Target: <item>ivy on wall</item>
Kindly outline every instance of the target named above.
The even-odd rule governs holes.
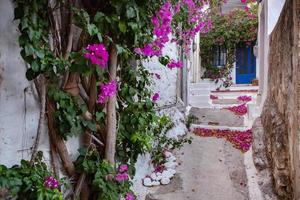
[[[252,45],[256,40],[257,36],[258,22],[257,14],[258,4],[251,4],[251,7],[245,7],[245,9],[237,9],[225,14],[221,13],[216,13],[211,16],[212,21],[213,25],[212,29],[207,33],[202,33],[200,42],[201,56],[201,64],[206,70],[203,78],[209,78],[215,81],[215,82],[222,81],[224,87],[229,87],[232,83],[232,77],[230,76],[235,60],[235,50],[237,46],[246,44],[247,45]],[[227,56],[225,66],[219,67],[213,66],[212,64],[214,52],[214,48],[219,46],[225,48],[227,51]]]

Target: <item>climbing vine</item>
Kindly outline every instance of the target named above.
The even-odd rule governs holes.
[[[230,12],[226,14],[219,13],[215,13],[211,16],[213,27],[208,33],[202,33],[201,36],[200,46],[201,52],[201,61],[202,65],[206,70],[203,78],[209,78],[216,81],[223,81],[223,86],[226,87],[230,86],[232,83],[231,71],[235,61],[235,50],[237,46],[246,44],[247,45],[252,45],[256,41],[258,25],[257,12],[258,4],[249,4],[252,6],[249,7],[245,5],[245,9],[237,9]],[[213,66],[212,63],[214,52],[214,47],[220,47],[225,48],[227,53],[225,66],[219,67]]]

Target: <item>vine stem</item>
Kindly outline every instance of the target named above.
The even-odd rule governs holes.
[[[105,150],[105,158],[109,163],[113,164],[115,163],[116,139],[116,122],[117,124],[116,115],[116,95],[113,96],[109,98],[107,105],[107,136]],[[116,44],[112,43],[110,48],[109,69],[110,77],[110,81],[114,80],[116,79],[117,69],[117,53]]]
[[[40,96],[40,104],[41,104],[39,120],[38,124],[37,133],[36,139],[33,147],[32,154],[30,162],[31,166],[32,165],[36,157],[38,148],[40,142],[40,138],[41,134],[45,131],[45,125],[46,117],[45,113],[46,109],[46,81],[44,75],[42,75],[38,78],[40,79],[39,84],[40,92],[39,90]]]
[[[87,184],[85,181],[86,177],[86,173],[82,172],[84,173],[81,173],[74,191],[74,200],[78,198],[79,194],[80,195],[80,199],[84,200],[88,200],[89,198],[89,189]],[[97,82],[97,79],[95,73],[97,72],[94,72],[91,77],[90,84],[89,93],[88,110],[92,115],[94,112],[96,102],[97,90],[96,86]],[[86,131],[84,135],[83,142],[85,147],[89,148],[92,142],[92,136],[90,132],[88,131]]]

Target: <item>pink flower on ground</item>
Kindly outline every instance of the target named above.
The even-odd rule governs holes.
[[[127,193],[125,199],[126,200],[134,200],[135,198],[133,194],[131,193]]]
[[[158,94],[160,93],[155,93],[152,98],[152,101],[155,102],[158,100],[160,95]]]
[[[46,177],[44,181],[44,186],[49,189],[54,189],[58,188],[59,184],[59,182],[52,176],[48,176],[50,177]]]
[[[242,115],[240,116],[247,114],[248,110],[246,105],[245,104],[241,104],[243,105],[229,107],[225,108],[223,108],[229,110],[233,112],[237,115]]]
[[[210,99],[213,100],[214,100],[218,99],[218,97],[213,95],[210,95]]]
[[[239,96],[237,99],[237,100],[245,102],[248,102],[252,100],[252,98],[253,97],[249,96],[243,95],[245,96]]]
[[[127,173],[118,173],[115,178],[116,181],[121,182],[125,181],[129,179],[129,177]]]
[[[121,173],[128,171],[128,165],[126,164],[121,164],[119,167],[118,171]]]
[[[107,98],[114,96],[116,94],[117,90],[117,82],[118,81],[114,80],[106,84],[102,83],[100,86],[100,95],[99,93],[97,103],[103,104],[104,103],[109,99]]]
[[[106,50],[104,45],[102,44],[91,44],[93,45],[89,45],[86,47],[87,53],[84,54],[84,56],[85,58],[90,60],[92,64],[94,64],[100,66],[101,68],[105,68],[108,61],[108,56],[109,58],[108,52]]]

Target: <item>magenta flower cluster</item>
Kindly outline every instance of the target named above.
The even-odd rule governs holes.
[[[249,102],[253,99],[252,98],[251,96],[243,95],[245,96],[240,96],[236,99],[243,102]]]
[[[172,31],[171,22],[172,22],[173,14],[171,10],[172,6],[170,2],[166,2],[160,9],[156,14],[156,16],[153,16],[151,21],[153,26],[154,26],[153,33],[155,37],[155,39],[152,43],[148,44],[147,44],[142,48],[136,48],[135,51],[138,55],[139,54],[146,56],[161,56],[162,54],[162,50],[166,43],[169,42],[169,35]]]
[[[131,193],[127,193],[125,197],[125,200],[134,200],[135,198],[135,196]]]
[[[237,115],[241,115],[240,116],[247,114],[248,110],[246,105],[245,104],[241,104],[243,105],[228,107],[226,108],[224,108],[233,112]]]
[[[188,18],[186,22],[186,23],[190,25],[186,28],[182,30],[178,29],[176,35],[178,35],[180,40],[182,40],[182,47],[187,56],[190,51],[190,47],[197,33],[201,31],[202,32],[207,33],[212,27],[212,21],[206,17],[204,12],[203,11],[204,6],[208,3],[207,2],[202,0],[184,0],[181,2],[177,3],[178,7],[187,7],[188,13]]]
[[[159,93],[155,93],[152,97],[152,101],[155,102],[159,99],[160,96]]]
[[[109,83],[105,84],[104,83],[100,84],[100,95],[99,93],[97,103],[103,104],[104,103],[111,97],[115,95],[117,91],[117,81],[115,80],[110,81]]]
[[[84,56],[85,58],[90,60],[92,64],[94,64],[100,66],[101,68],[105,68],[108,61],[109,54],[108,53],[106,50],[105,46],[102,44],[91,44],[93,45],[89,45],[86,47],[87,53],[84,54]]]
[[[58,180],[56,180],[53,176],[49,176],[45,178],[44,183],[44,187],[48,188],[49,189],[57,189],[59,187],[59,183]]]
[[[117,176],[116,174],[115,180],[118,182],[123,182],[129,179],[129,176],[127,172],[128,170],[128,165],[124,164],[123,164],[119,166]]]
[[[182,61],[178,61],[170,60],[170,61],[167,65],[167,66],[169,69],[178,68],[182,68],[183,66],[183,62]]]

